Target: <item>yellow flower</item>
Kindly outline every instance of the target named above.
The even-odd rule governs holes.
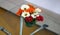
[[[28,12],[22,12],[22,15],[21,16],[25,18],[25,17],[29,17],[30,15],[30,13]]]

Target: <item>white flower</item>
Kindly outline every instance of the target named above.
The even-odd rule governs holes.
[[[30,15],[34,18],[35,18],[40,15],[36,14],[38,13],[34,13]]]
[[[27,5],[22,5],[21,8],[23,10],[31,8]]]
[[[30,13],[28,12],[22,12],[22,15],[21,16],[25,18],[25,17],[29,17],[30,15]]]
[[[35,15],[39,14],[37,11],[32,14],[37,14]]]
[[[40,12],[41,12],[41,9],[37,8],[36,8],[33,14],[30,15],[34,18],[38,17]]]
[[[41,11],[41,9],[37,8],[36,7],[35,12],[36,12],[40,13]]]

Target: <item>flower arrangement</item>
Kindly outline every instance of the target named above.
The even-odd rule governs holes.
[[[23,4],[17,13],[15,13],[19,16],[22,16],[23,17],[25,22],[28,27],[30,27],[36,24],[36,21],[43,21],[43,16],[42,16],[38,14],[42,11],[40,10],[42,9],[36,8],[33,6],[29,4],[27,5],[28,4],[24,4],[24,6]]]

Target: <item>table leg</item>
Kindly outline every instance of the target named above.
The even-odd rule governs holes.
[[[30,34],[31,35],[33,35],[38,32],[38,31],[43,29],[43,27],[41,27],[35,30],[35,31]]]
[[[13,35],[8,31],[4,28],[5,27],[0,26],[0,31],[2,31],[8,35]]]
[[[20,35],[22,35],[23,27],[23,19],[24,18],[20,17]]]

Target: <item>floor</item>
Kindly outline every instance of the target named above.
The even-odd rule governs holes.
[[[0,26],[4,27],[6,29],[11,33],[13,34],[11,35],[19,35],[19,22],[20,24],[19,20],[20,22],[19,17],[12,13],[7,11],[4,9],[0,8]],[[28,35],[36,29],[38,28],[38,26],[28,27],[27,28],[24,22],[23,34],[24,35]],[[35,34],[36,35],[56,35],[56,34],[52,32],[45,29],[44,29],[40,31]],[[6,35],[4,32],[0,31],[0,35]]]

